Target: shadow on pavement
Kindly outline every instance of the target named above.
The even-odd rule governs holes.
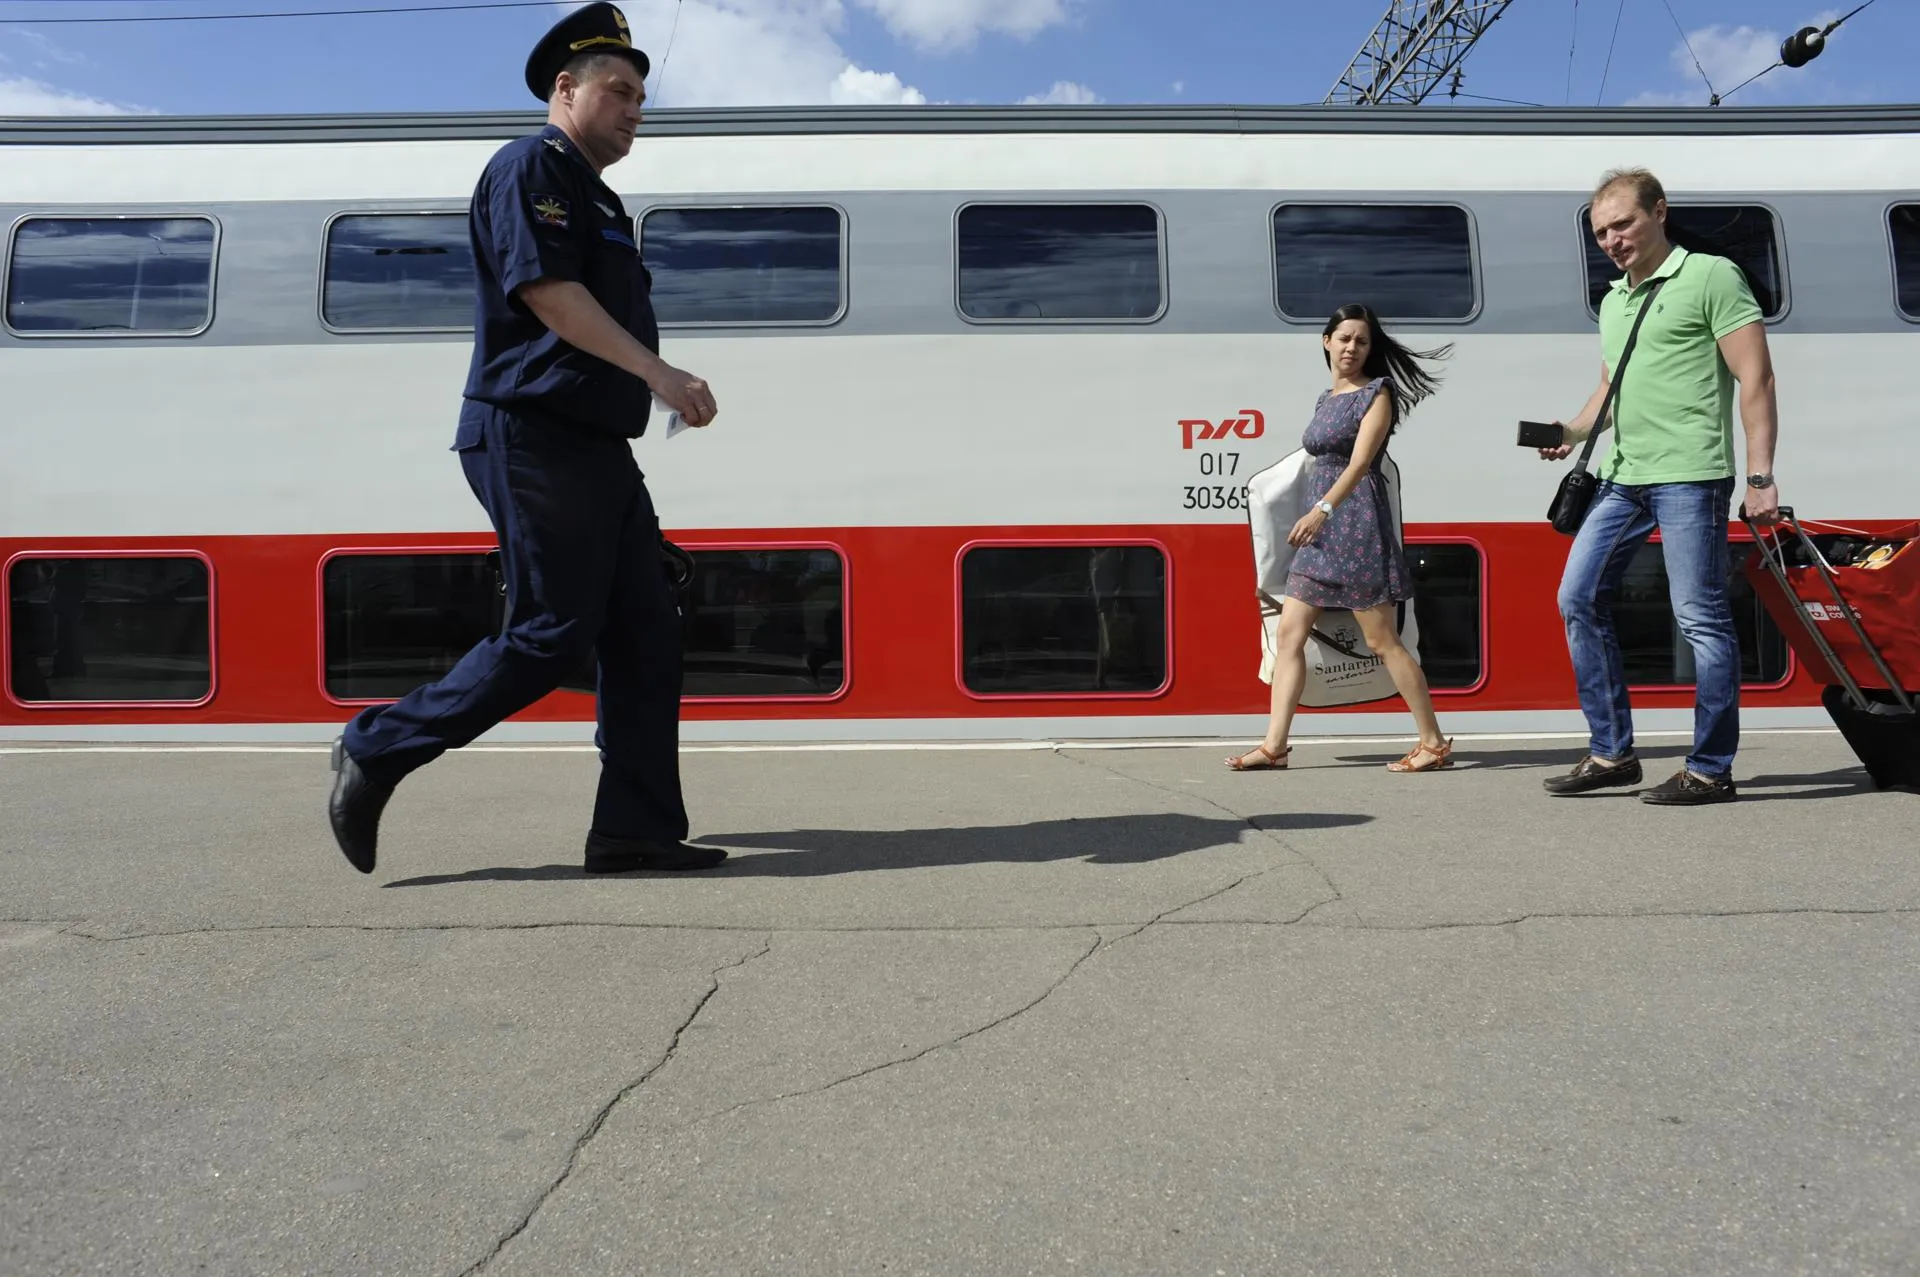
[[[730,876],[813,877],[891,869],[932,868],[984,863],[1031,864],[1074,859],[1101,865],[1137,864],[1235,843],[1256,829],[1277,832],[1345,827],[1368,823],[1373,817],[1357,814],[1295,812],[1235,818],[1212,818],[1173,813],[1058,819],[1012,825],[906,830],[815,830],[702,835],[696,841],[737,849],[766,849],[755,854],[734,857],[714,873]],[[382,884],[388,888],[445,885],[458,883],[544,881],[588,877],[578,864],[475,869],[462,873],[420,876]],[[634,873],[622,878],[649,878],[681,875]]]

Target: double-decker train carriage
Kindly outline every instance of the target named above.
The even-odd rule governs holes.
[[[1334,306],[1363,300],[1416,349],[1452,342],[1444,386],[1395,435],[1424,666],[1450,731],[1564,728],[1579,722],[1554,596],[1567,544],[1542,518],[1560,471],[1512,444],[1515,420],[1571,414],[1596,383],[1595,305],[1613,272],[1585,228],[1587,193],[1606,168],[1644,163],[1668,184],[1675,240],[1737,260],[1764,308],[1780,387],[1782,492],[1801,512],[1871,530],[1915,515],[1907,371],[1920,354],[1920,109],[1904,107],[1689,111],[894,108],[656,112],[609,179],[635,217],[671,361],[711,380],[723,410],[713,428],[636,442],[668,534],[698,561],[686,606],[686,735],[714,739],[1027,738],[1238,734],[1265,712],[1244,480],[1294,447],[1326,376],[1317,336]],[[469,354],[472,305],[465,202],[487,156],[537,119],[485,116],[0,121],[0,226],[5,226],[0,430],[1,738],[320,739],[357,709],[437,676],[499,621],[487,525],[448,450]],[[1657,541],[1634,562],[1616,612],[1638,701],[1680,716],[1691,703],[1689,656],[1670,615]],[[1814,685],[1735,571],[1749,723],[1822,722]],[[591,696],[561,690],[500,730],[525,737],[580,738],[590,730]],[[1307,731],[1377,728],[1377,705],[1307,720]]]

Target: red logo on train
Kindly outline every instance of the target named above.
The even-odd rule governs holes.
[[[1264,416],[1259,410],[1242,408],[1233,416],[1215,422],[1204,419],[1184,419],[1179,421],[1183,442],[1183,449],[1192,449],[1196,441],[1217,441],[1231,436],[1247,440],[1259,439],[1264,433]]]

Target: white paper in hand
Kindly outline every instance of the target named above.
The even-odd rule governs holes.
[[[663,400],[656,395],[653,398],[653,404],[656,410],[667,413],[664,439],[670,439],[687,428],[687,424],[679,412],[673,409]]]

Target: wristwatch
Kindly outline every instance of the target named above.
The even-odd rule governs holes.
[[[1746,478],[1746,485],[1752,489],[1763,490],[1774,486],[1774,476],[1770,473],[1749,474]]]
[[[1334,507],[1324,499],[1316,503],[1319,510],[1324,514],[1330,516],[1334,511]]]

